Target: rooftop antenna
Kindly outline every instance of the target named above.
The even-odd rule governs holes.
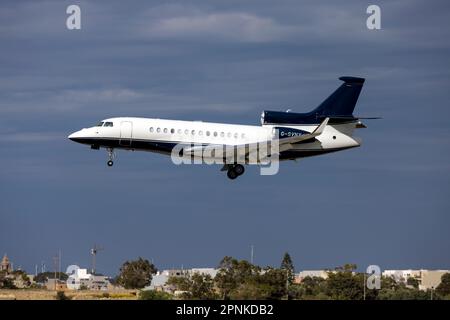
[[[104,250],[104,248],[102,247],[100,247],[95,244],[94,245],[90,252],[92,256],[92,274],[95,275],[96,267],[96,256],[99,250]]]
[[[62,260],[61,253],[61,249],[59,249],[58,256],[58,271],[59,273],[58,278],[60,277],[61,273],[61,258]]]
[[[57,278],[57,273],[57,272],[59,268],[58,264],[59,260],[59,255],[55,255],[53,258],[54,268],[54,289],[56,292],[57,288],[57,279],[59,276],[59,274]]]

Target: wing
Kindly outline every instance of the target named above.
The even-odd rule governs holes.
[[[239,158],[247,158],[253,154],[257,154],[262,147],[267,148],[269,156],[270,155],[292,148],[292,144],[295,144],[312,139],[322,134],[330,118],[325,118],[320,125],[317,126],[311,133],[307,133],[300,135],[283,138],[279,138],[278,141],[274,140],[268,140],[255,143],[236,145],[206,145],[189,147],[183,148],[183,155],[200,155],[208,149],[217,149],[226,148],[234,151],[233,156],[229,157],[225,149],[225,158],[227,162],[232,160],[237,154]],[[276,145],[278,142],[278,152],[272,151],[272,146]]]

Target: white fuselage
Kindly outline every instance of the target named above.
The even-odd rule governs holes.
[[[78,142],[95,146],[149,151],[166,153],[170,153],[171,146],[178,144],[208,144],[234,146],[269,141],[274,138],[274,129],[280,125],[265,125],[259,126],[213,123],[197,121],[184,121],[146,118],[121,117],[102,120],[102,126],[96,126],[80,130],[69,136],[70,139]],[[307,143],[293,144],[286,159],[296,158],[296,152],[301,157],[340,150],[359,146],[361,142],[352,136],[356,121],[342,124],[327,125],[322,134],[313,141]],[[283,128],[289,128],[311,132],[316,128],[317,124],[311,125],[282,125]]]

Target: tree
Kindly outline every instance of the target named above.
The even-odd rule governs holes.
[[[441,278],[441,282],[436,288],[436,292],[440,295],[444,297],[445,296],[450,295],[450,273],[445,273]]]
[[[256,277],[260,274],[261,268],[252,264],[245,260],[239,261],[231,257],[227,256],[222,259],[219,265],[219,271],[215,278],[215,282],[218,289],[219,289],[220,295],[223,299],[229,299],[232,292],[238,289],[242,284],[254,282]]]
[[[325,299],[329,299],[325,292],[327,291],[327,283],[326,279],[319,277],[314,277],[306,276],[300,284],[294,284],[289,287],[289,294],[293,299],[314,300],[319,299],[323,300]]]
[[[264,287],[269,289],[267,299],[281,299],[286,296],[288,287],[286,285],[288,279],[288,275],[286,271],[288,269],[279,269],[267,268],[264,272],[257,277],[257,282]]]
[[[393,288],[383,288],[379,291],[377,295],[377,299],[382,300],[430,300],[430,291],[425,291],[419,290],[415,288],[408,288],[403,284]]]
[[[211,276],[199,273],[195,273],[190,276],[184,276],[170,277],[166,284],[176,286],[177,290],[184,291],[183,298],[190,299],[208,300],[217,298],[214,288],[214,282]]]
[[[295,274],[295,269],[291,258],[288,252],[287,251],[284,255],[284,256],[281,263],[281,268],[283,271],[284,269],[286,273],[287,271],[289,284],[292,284],[294,280]]]
[[[117,279],[118,283],[127,289],[141,289],[146,286],[150,285],[152,279],[152,275],[158,271],[155,266],[145,259],[145,260],[140,257],[139,256],[138,260],[132,261],[126,261],[120,269],[120,273]]]
[[[419,287],[419,283],[418,279],[417,279],[413,277],[408,277],[407,280],[407,285],[412,286],[414,288],[418,289]]]
[[[352,271],[356,269],[356,265],[352,264],[347,264],[342,267],[337,267],[335,272],[329,272],[327,282],[327,293],[332,299],[343,300],[362,300],[363,296],[364,286],[365,284],[361,277],[354,275]]]
[[[9,277],[7,275],[5,272],[0,272],[0,289],[16,289],[16,287],[14,284],[13,280]]]

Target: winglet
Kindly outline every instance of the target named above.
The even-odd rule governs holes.
[[[322,122],[311,134],[315,136],[319,136],[323,131],[327,125],[330,118],[328,117],[322,121]]]

